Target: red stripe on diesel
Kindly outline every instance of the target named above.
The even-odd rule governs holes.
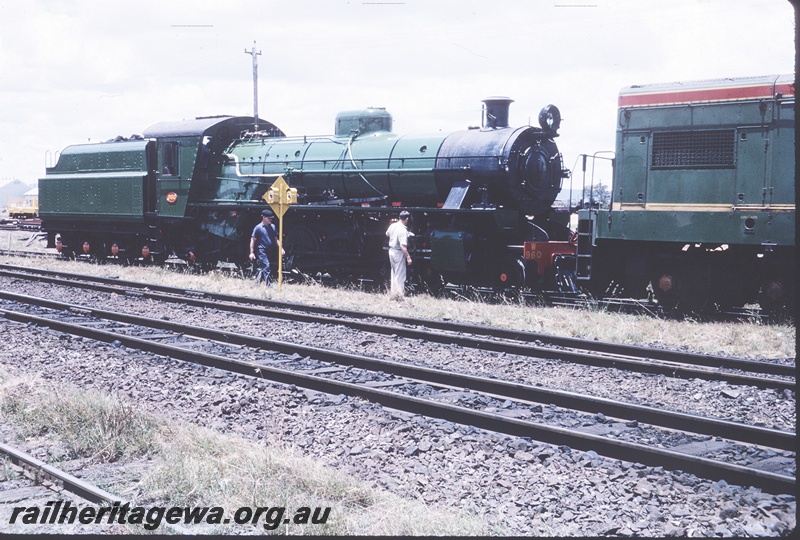
[[[657,93],[619,95],[619,107],[674,104],[731,100],[758,99],[771,99],[773,95],[773,87],[775,93],[782,93],[785,97],[794,95],[794,84],[780,84],[775,86],[771,85],[744,86],[674,91]]]

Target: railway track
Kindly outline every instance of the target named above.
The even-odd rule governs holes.
[[[40,504],[32,504],[31,501],[26,502],[27,507],[37,507],[49,510],[54,503],[52,494],[61,494],[67,492],[83,500],[99,506],[114,508],[123,508],[134,505],[130,501],[103,489],[66,471],[44,462],[13,446],[5,443],[0,443],[0,455],[6,456],[15,472],[31,480],[38,489],[35,493],[26,492],[26,498],[33,497],[40,499]],[[194,534],[186,528],[176,524],[164,523],[161,525],[175,534]],[[55,523],[55,516],[62,504],[56,501],[53,510],[53,517],[46,523],[40,520],[39,524],[47,526]],[[101,529],[111,524],[111,520],[107,519],[100,527]],[[89,524],[81,522],[84,532]],[[7,494],[8,489],[2,493]]]
[[[542,292],[517,292],[513,291],[499,292],[488,289],[452,286],[445,288],[451,298],[477,298],[484,302],[497,303],[507,301],[510,295],[515,298],[520,298],[530,305],[540,305],[552,307],[567,307],[579,309],[597,309],[613,312],[644,315],[656,317],[683,317],[682,313],[671,313],[652,301],[629,298],[595,298],[582,294],[566,294]],[[758,308],[741,308],[705,313],[699,316],[711,321],[758,320],[767,322],[773,319]],[[63,258],[62,254],[45,252],[0,249],[0,256],[4,255],[23,258],[47,258],[56,259]],[[324,285],[336,285],[339,281],[314,278],[292,272],[285,272],[285,280],[298,283],[315,282]],[[163,266],[179,271],[188,271],[187,262],[179,259],[167,259]],[[216,269],[243,276],[244,272],[233,263],[219,263]],[[371,283],[369,290],[382,288],[370,280],[361,280],[362,287],[366,281]],[[88,256],[79,256],[75,259],[96,263],[96,260]],[[108,264],[121,264],[117,261],[108,261]],[[15,226],[9,226],[10,230],[20,230]],[[192,267],[192,271],[200,271],[198,267]]]
[[[169,302],[305,323],[334,324],[366,332],[388,335],[534,358],[550,358],[578,364],[622,369],[644,373],[661,374],[673,377],[724,381],[733,384],[794,391],[795,364],[741,359],[603,342],[470,324],[400,316],[390,316],[352,310],[303,305],[217,293],[190,290],[145,283],[4,265],[0,265],[0,276],[40,281],[118,294],[135,294],[161,302]]]
[[[125,500],[69,473],[43,462],[28,454],[8,444],[0,443],[0,454],[7,456],[18,472],[32,479],[36,485],[41,485],[55,492],[68,491],[87,501],[97,504],[110,505],[115,503],[124,504]]]
[[[0,255],[5,255],[9,256],[29,258],[46,259],[57,259],[61,257],[60,254],[55,254],[47,252],[21,251],[19,250],[0,250]]]
[[[17,231],[21,230],[32,231],[40,230],[41,226],[41,220],[37,218],[12,218],[8,219],[4,219],[0,220],[0,230],[6,230]]]
[[[0,313],[9,320],[49,327],[55,330],[217,368],[323,392],[356,396],[396,409],[436,417],[489,430],[588,451],[616,459],[672,468],[734,483],[756,486],[768,491],[783,493],[794,492],[794,471],[777,473],[757,468],[764,456],[779,457],[793,464],[796,440],[794,433],[678,413],[492,379],[483,378],[251,336],[67,304],[29,296],[3,293],[4,305]],[[577,409],[604,421],[591,423],[591,429],[570,428],[557,424],[558,410],[552,409],[551,418],[544,422],[543,406]],[[726,462],[723,458],[735,446],[739,455],[750,455],[750,466]],[[647,439],[658,430],[658,440],[675,439],[674,448],[648,446]],[[199,352],[211,348],[215,352]],[[683,435],[690,431],[699,435]]]

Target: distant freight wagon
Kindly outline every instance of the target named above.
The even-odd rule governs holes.
[[[35,218],[39,216],[38,189],[35,188],[25,193],[22,197],[13,198],[9,196],[7,203],[7,210],[9,218],[20,219],[24,219]]]

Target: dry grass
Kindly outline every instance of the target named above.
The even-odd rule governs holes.
[[[221,506],[229,514],[239,507],[287,507],[287,516],[299,507],[331,507],[326,524],[282,524],[274,530],[264,529],[262,519],[259,527],[244,531],[256,533],[358,535],[485,535],[487,526],[476,517],[407,500],[369,486],[343,473],[279,448],[255,444],[239,438],[226,436],[201,427],[179,424],[138,412],[129,404],[110,396],[61,385],[55,386],[35,377],[14,378],[0,371],[0,418],[14,425],[21,438],[36,438],[42,445],[59,445],[67,448],[67,458],[83,457],[106,461],[128,457],[148,456],[153,466],[137,488],[136,503],[145,506]],[[243,531],[231,525],[219,525],[201,532],[222,534]],[[0,462],[0,479],[13,477]]]
[[[12,466],[12,462],[4,455],[0,460],[0,482],[4,482],[18,478],[18,474],[17,473]]]
[[[369,311],[375,313],[455,320],[537,332],[630,344],[657,345],[712,354],[720,354],[748,358],[782,358],[795,356],[796,328],[789,324],[763,324],[757,321],[746,322],[712,323],[656,319],[651,317],[566,308],[524,306],[510,301],[505,304],[493,304],[467,299],[437,299],[424,294],[409,297],[401,304],[389,302],[386,294],[364,292],[354,289],[338,289],[317,285],[283,284],[281,291],[256,286],[254,282],[219,273],[204,275],[184,274],[162,269],[95,265],[75,262],[0,257],[0,262],[14,265],[29,266],[147,282],[154,282],[187,288],[291,302]],[[10,234],[12,248],[21,249],[31,233]]]
[[[168,461],[162,461],[153,471],[144,486],[158,497],[180,505],[201,505],[224,499],[227,508],[267,506],[280,506],[292,509],[307,506],[332,508],[327,524],[303,525],[283,524],[273,532],[283,534],[382,535],[430,535],[485,534],[486,528],[477,518],[425,506],[419,502],[403,499],[370,487],[339,472],[295,455],[285,449],[256,447],[241,440],[225,437],[201,428],[184,426],[171,431],[171,436],[162,439],[161,454],[173,457]],[[202,460],[190,448],[203,448]]]
[[[85,457],[100,462],[112,462],[123,458],[144,455],[150,450],[150,438],[156,426],[152,419],[135,413],[130,405],[100,393],[87,400],[85,391],[68,386],[52,386],[47,393],[39,389],[48,386],[36,376],[25,379],[4,380],[0,392],[0,415],[13,420],[21,437],[56,439],[68,449],[67,458]]]

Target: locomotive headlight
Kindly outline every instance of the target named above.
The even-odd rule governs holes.
[[[561,117],[559,109],[556,106],[549,104],[540,111],[538,119],[542,129],[546,131],[556,132],[560,127]]]
[[[174,204],[177,202],[178,196],[176,192],[168,192],[165,197],[166,201],[170,204]]]
[[[526,150],[526,157],[524,165],[524,178],[528,188],[534,191],[538,191],[548,187],[549,167],[549,157],[543,148],[539,147]]]

